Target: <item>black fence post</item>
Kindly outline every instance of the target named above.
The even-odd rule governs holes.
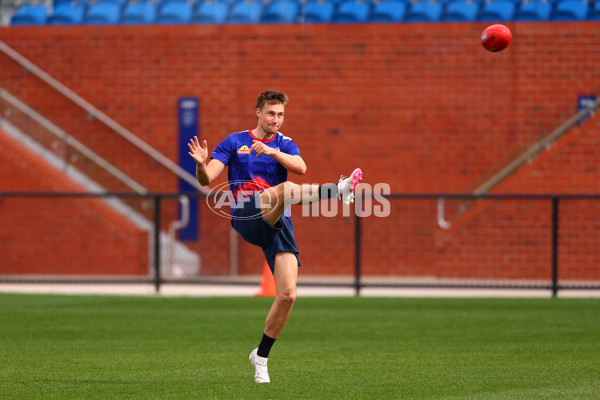
[[[160,272],[160,225],[161,217],[160,213],[161,203],[161,197],[158,195],[154,195],[154,206],[155,210],[154,217],[154,233],[153,237],[154,249],[153,247],[154,261],[155,286],[156,294],[160,292],[161,277]]]
[[[361,275],[361,219],[357,212],[355,212],[355,295],[360,297],[360,291],[361,285],[360,281]]]
[[[556,298],[558,291],[558,233],[559,197],[553,197],[552,200],[552,296]]]

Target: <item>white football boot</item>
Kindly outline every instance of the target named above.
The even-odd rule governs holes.
[[[270,381],[267,365],[268,359],[263,357],[258,356],[257,353],[258,348],[255,348],[250,354],[249,358],[251,363],[255,368],[255,383],[269,383]]]
[[[344,203],[342,204],[348,205],[354,202],[355,196],[354,191],[356,187],[361,180],[363,174],[361,169],[357,167],[348,178],[341,177],[338,183],[338,191],[337,198]]]

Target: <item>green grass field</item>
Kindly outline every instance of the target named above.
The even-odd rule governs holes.
[[[258,343],[271,299],[253,298],[188,298],[16,295],[0,294],[0,399],[434,399],[600,399],[600,299],[469,299],[299,298],[288,325],[271,352],[269,367],[272,384],[255,385],[248,354]]]

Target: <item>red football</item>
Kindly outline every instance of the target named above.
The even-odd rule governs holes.
[[[498,52],[504,50],[510,43],[512,38],[512,34],[508,27],[504,25],[500,24],[495,24],[486,28],[483,32],[481,36],[481,43],[484,48],[489,51],[494,52]]]

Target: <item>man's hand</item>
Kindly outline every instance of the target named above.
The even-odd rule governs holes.
[[[288,171],[302,176],[306,171],[306,165],[303,160],[299,155],[291,155],[280,151],[268,146],[262,142],[254,139],[251,147],[251,151],[256,151],[256,157],[262,154],[273,157],[277,161]]]
[[[199,140],[195,135],[193,140],[192,138],[188,146],[190,150],[189,155],[199,164],[204,164],[208,158],[208,150],[207,141],[203,139],[202,146],[200,145]]]
[[[255,151],[257,155],[255,156],[257,157],[262,154],[269,156],[272,156],[278,151],[274,149],[273,148],[266,145],[262,142],[257,140],[253,140],[253,143],[250,149],[251,151]]]

